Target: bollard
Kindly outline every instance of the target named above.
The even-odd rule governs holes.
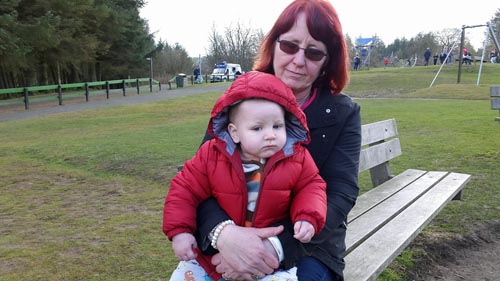
[[[59,104],[61,107],[62,103],[62,88],[60,84],[58,84],[58,96]]]
[[[29,108],[29,101],[28,88],[26,87],[24,87],[24,96],[25,110],[28,110]]]
[[[89,100],[89,93],[88,84],[86,81],[84,85],[85,87],[85,97],[87,103]]]

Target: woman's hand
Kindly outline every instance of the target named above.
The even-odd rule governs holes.
[[[242,280],[253,280],[256,276],[262,277],[273,272],[279,267],[279,263],[277,255],[271,244],[267,239],[268,237],[275,236],[283,231],[283,226],[262,228],[241,227],[239,226],[229,225],[224,228],[217,241],[217,247],[220,252],[212,257],[212,262],[216,267],[217,272],[224,275],[225,279]]]

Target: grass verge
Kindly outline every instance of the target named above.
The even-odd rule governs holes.
[[[164,197],[177,167],[194,154],[204,133],[210,110],[219,93],[210,93],[191,97],[130,106],[121,106],[53,115],[39,118],[0,123],[0,266],[0,280],[167,280],[177,263],[170,248],[170,244],[161,232],[161,219]],[[473,88],[477,97],[472,99],[447,97],[457,85],[441,84],[439,91],[432,88],[427,90],[416,84],[405,86],[406,78],[400,81],[400,91],[384,91],[383,83],[373,83],[370,91],[384,93],[383,99],[375,99],[362,93],[370,92],[355,83],[367,80],[379,81],[389,70],[373,70],[353,74],[350,87],[361,106],[363,124],[396,117],[404,154],[393,162],[391,166],[395,174],[409,168],[469,173],[473,176],[465,189],[463,200],[450,203],[424,231],[466,233],[474,228],[473,222],[480,224],[500,217],[498,184],[500,176],[497,171],[500,160],[500,123],[493,120],[497,113],[491,110],[482,89]],[[404,280],[403,273],[389,269],[381,276],[380,280]],[[411,252],[405,252],[392,268],[411,267]],[[364,174],[361,178],[362,190],[368,190],[368,180]],[[392,74],[387,74],[388,79],[395,79]],[[412,75],[419,76],[420,69]]]

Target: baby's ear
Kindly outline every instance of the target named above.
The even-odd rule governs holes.
[[[228,126],[228,130],[231,137],[234,143],[239,143],[240,141],[237,132],[237,128],[233,123],[229,123]]]

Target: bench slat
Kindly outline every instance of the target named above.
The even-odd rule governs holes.
[[[494,86],[490,87],[490,96],[493,97],[500,97],[500,86]]]
[[[419,170],[413,169],[409,169],[393,178],[388,182],[382,184],[376,188],[370,190],[366,192],[359,196],[357,200],[355,205],[349,213],[348,216],[348,223],[352,222],[352,221],[372,208],[381,201],[390,196],[417,179],[426,173],[426,171]]]
[[[361,150],[360,157],[359,169],[359,173],[386,162],[402,154],[401,149],[399,138],[395,138],[386,142],[378,144],[378,145]]]
[[[491,101],[491,109],[500,109],[500,98],[492,98]]]
[[[395,119],[389,119],[385,120],[368,124],[362,125],[362,132],[361,134],[362,138],[361,142],[361,146],[365,146],[374,143],[385,140],[398,135],[398,133]]]
[[[395,193],[385,198],[364,214],[348,224],[348,230],[346,238],[347,253],[361,243],[368,237],[387,223],[393,218],[402,212],[416,200],[422,196],[431,188],[445,176],[448,172],[428,172]],[[389,189],[396,189],[399,187],[391,181],[385,183]],[[370,194],[375,196],[372,197],[377,197],[375,193]],[[381,189],[377,188],[373,191]]]
[[[365,280],[374,280],[402,251],[418,234],[439,212],[457,193],[461,191],[470,178],[467,174],[451,173],[432,188],[401,213],[375,233],[368,239],[347,255],[345,259],[346,267],[344,271],[345,279],[350,281]]]

